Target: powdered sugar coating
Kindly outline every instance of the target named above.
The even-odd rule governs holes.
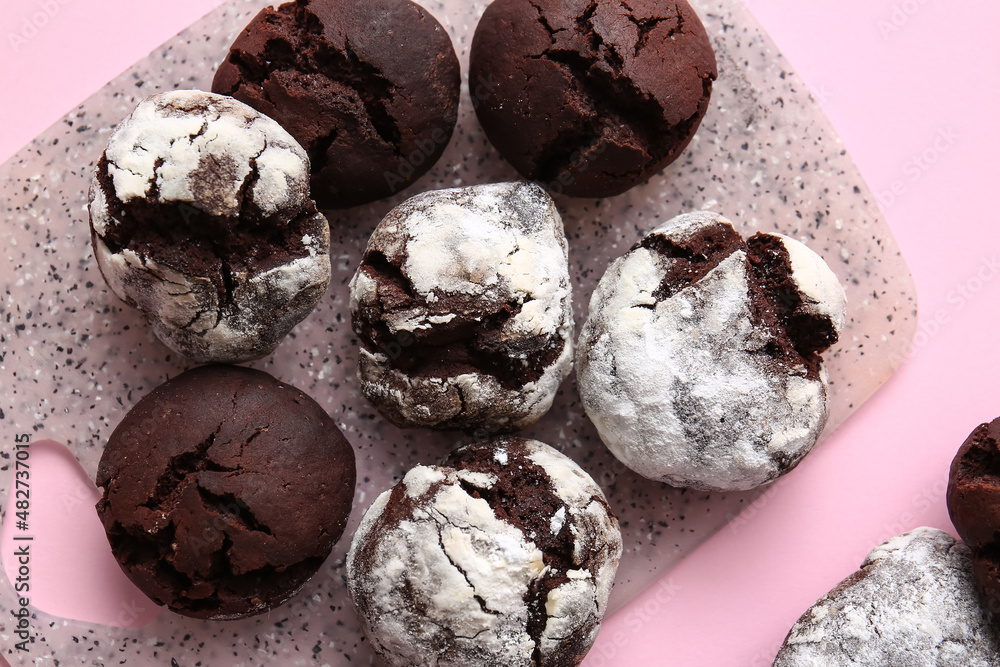
[[[826,318],[832,322],[834,330],[839,334],[843,330],[846,323],[847,300],[845,292],[837,277],[823,259],[804,244],[785,235],[775,234],[780,239],[789,256],[793,280],[803,301],[803,312]]]
[[[158,202],[191,202],[212,215],[237,215],[242,204],[240,191],[253,168],[250,160],[255,160],[260,174],[253,187],[253,198],[267,215],[297,205],[303,191],[307,190],[308,159],[300,146],[274,121],[231,98],[193,90],[183,90],[153,96],[142,101],[111,137],[106,153],[117,195],[122,202],[151,197],[154,185]],[[231,162],[234,168],[230,178],[212,183],[213,197],[206,200],[199,192],[199,180],[206,154],[222,162]]]
[[[610,266],[591,299],[590,314],[582,330],[577,353],[578,384],[585,408],[607,446],[622,462],[640,474],[678,486],[715,490],[746,490],[763,484],[790,470],[812,447],[828,419],[825,371],[776,362],[768,352],[780,332],[761,324],[755,305],[748,249],[735,249],[706,274],[666,297],[661,293],[665,278],[678,260],[650,248],[638,246]],[[714,213],[702,212],[681,216],[653,230],[646,238],[683,246],[705,230],[720,229],[735,235],[731,222]],[[838,285],[840,304],[824,302],[822,308],[843,322],[843,291]],[[812,289],[802,299],[811,303],[822,290]],[[786,246],[796,243],[780,236]]]
[[[381,494],[363,518],[348,555],[348,584],[368,640],[388,666],[404,665],[505,667],[579,664],[596,637],[622,550],[620,531],[598,486],[576,464],[544,443],[510,438],[501,444],[519,473],[494,465],[491,473],[461,467],[490,466],[479,453],[494,459],[496,443],[483,443],[461,450],[449,461],[453,466],[420,466],[411,470],[394,490]],[[533,528],[519,522],[512,506],[496,506],[495,490],[506,483],[502,475],[530,474],[545,494],[555,494],[559,507],[531,525],[558,526],[558,542],[567,545],[553,551],[553,537],[533,534]],[[508,499],[510,504],[538,501],[534,496]],[[569,552],[577,555],[570,562],[564,559]]]
[[[144,313],[157,336],[169,347],[199,362],[243,362],[263,356],[275,348],[292,327],[309,314],[325,290],[330,278],[329,225],[308,199],[308,156],[289,134],[274,121],[232,98],[199,91],[175,91],[147,97],[114,131],[92,184],[90,214],[95,257],[110,288],[121,298]],[[222,236],[263,236],[232,252],[232,241],[199,240],[213,258],[210,267],[177,249],[180,242],[207,232],[186,230],[188,221],[203,216],[224,222]]]
[[[321,237],[305,245],[309,255],[259,273],[238,275],[227,304],[220,301],[220,295],[211,281],[199,276],[187,275],[126,248],[114,254],[101,240],[96,241],[95,253],[108,286],[121,298],[148,315],[153,332],[167,346],[199,362],[241,363],[265,355],[275,348],[294,326],[311,312],[315,303],[325,290],[328,280],[328,237]],[[294,307],[288,311],[269,310],[267,305]]]
[[[909,667],[995,667],[1000,664],[1000,642],[990,616],[981,607],[972,576],[971,553],[965,545],[939,529],[920,528],[889,540],[872,551],[859,571],[844,581],[807,611],[792,628],[774,663],[775,667],[837,667],[883,665],[905,665]]]
[[[352,321],[364,344],[360,352],[359,375],[365,395],[391,420],[401,425],[510,431],[530,425],[549,409],[559,385],[571,370],[573,326],[571,286],[568,273],[568,247],[560,216],[550,197],[539,186],[518,182],[428,192],[409,199],[386,216],[370,238],[364,261],[351,282]],[[494,327],[499,333],[470,360],[453,369],[411,373],[403,364],[420,365],[424,356],[432,356],[443,346],[474,338]],[[502,377],[475,356],[494,355],[513,377]],[[387,283],[405,282],[405,296],[386,293]],[[518,378],[518,367],[538,369],[527,380]]]

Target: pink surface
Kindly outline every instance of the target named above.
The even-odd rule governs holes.
[[[139,627],[152,621],[161,609],[147,598],[124,576],[113,556],[94,506],[101,494],[66,446],[50,440],[41,440],[31,443],[26,469],[29,474],[30,516],[27,530],[17,530],[12,509],[0,532],[0,555],[8,582],[17,581],[19,564],[15,554],[27,547],[30,565],[29,576],[31,605],[54,616],[99,624],[123,627]],[[16,506],[12,497],[4,505],[9,508]],[[11,497],[18,491],[12,483]]]
[[[753,0],[750,6],[823,105],[871,186],[880,196],[889,221],[909,261],[921,296],[922,323],[912,355],[897,377],[793,473],[646,594],[607,622],[587,665],[671,664],[676,665],[770,665],[784,634],[803,610],[858,566],[869,549],[884,538],[924,524],[950,529],[943,493],[950,458],[973,427],[1000,414],[1000,397],[994,385],[1000,366],[995,330],[1000,318],[1000,226],[993,201],[1000,139],[995,110],[1000,106],[1000,49],[992,33],[1000,18],[1000,6],[993,0],[959,0],[944,4],[918,0],[845,0],[835,3]],[[0,162],[113,76],[214,5],[211,0],[141,3],[118,0],[6,0],[0,7]]]

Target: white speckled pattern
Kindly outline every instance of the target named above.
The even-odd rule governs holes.
[[[743,235],[776,230],[806,243],[826,259],[847,289],[850,305],[842,342],[827,355],[831,410],[827,434],[864,403],[907,356],[916,326],[916,299],[906,265],[870,191],[805,85],[738,0],[695,0],[719,58],[720,80],[700,132],[681,159],[647,184],[610,201],[556,199],[567,230],[577,324],[586,316],[589,298],[610,260],[623,254],[650,229],[684,211],[712,208],[740,221]],[[26,432],[67,442],[93,477],[104,444],[116,424],[141,396],[191,365],[156,341],[141,317],[105,288],[89,247],[86,202],[92,168],[115,126],[148,94],[176,88],[206,88],[235,36],[265,2],[230,1],[111,82],[0,168],[4,266],[14,269],[0,272],[0,333],[7,357],[0,363],[0,422],[7,432]],[[455,435],[397,429],[380,417],[361,394],[356,377],[358,349],[349,325],[348,285],[374,226],[397,204],[424,190],[515,180],[518,175],[492,151],[475,117],[467,86],[455,135],[436,167],[407,191],[389,201],[331,214],[333,282],[318,307],[271,356],[252,365],[311,394],[334,418],[357,450],[359,483],[354,515],[328,563],[298,596],[265,617],[215,625],[166,614],[140,630],[91,627],[38,614],[33,654],[3,653],[15,665],[57,657],[65,664],[84,661],[138,666],[180,663],[355,667],[373,662],[343,584],[344,554],[364,508],[417,464],[433,464],[455,444]],[[622,525],[625,552],[608,609],[612,614],[738,513],[756,495],[685,492],[636,476],[608,452],[582,410],[572,376],[563,385],[551,411],[526,433],[570,453],[602,487]],[[423,3],[450,32],[467,73],[469,44],[485,0],[428,0]],[[9,634],[14,592],[0,584],[0,634]],[[9,459],[0,460],[0,493],[10,486]],[[10,438],[0,451],[10,458]]]
[[[861,570],[843,582],[809,609],[791,629],[773,667],[868,667],[878,665],[897,665],[909,667],[997,667],[1000,663],[1000,642],[993,621],[981,607],[972,574],[972,556],[967,546],[938,529],[920,528],[889,540],[873,550],[862,565]]]

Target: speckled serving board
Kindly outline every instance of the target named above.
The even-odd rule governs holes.
[[[647,230],[683,211],[711,208],[730,217],[744,234],[776,230],[800,239],[822,254],[844,283],[850,300],[848,327],[840,343],[827,356],[833,402],[827,436],[884,383],[907,355],[916,325],[916,299],[908,268],[870,192],[818,105],[746,8],[737,0],[693,0],[714,42],[720,70],[710,110],[695,140],[680,160],[648,183],[620,197],[600,201],[557,198],[568,234],[578,328],[585,316],[590,295],[610,260],[626,252]],[[192,365],[157,342],[138,313],[124,305],[105,287],[90,249],[86,207],[91,170],[114,125],[145,95],[174,88],[209,88],[215,68],[237,33],[265,3],[260,0],[230,0],[114,80],[0,167],[3,255],[0,342],[6,355],[0,363],[0,422],[4,433],[27,432],[67,443],[93,479],[103,446],[114,427],[141,396]],[[436,168],[394,200],[331,214],[334,278],[323,301],[272,356],[252,365],[310,393],[338,422],[358,453],[359,481],[351,523],[327,564],[297,597],[265,617],[213,624],[164,613],[151,625],[133,630],[87,625],[38,613],[31,625],[38,634],[29,654],[3,648],[6,659],[21,664],[54,658],[77,664],[253,665],[360,665],[375,661],[354,618],[343,581],[345,552],[365,507],[416,463],[432,463],[466,440],[462,435],[401,430],[386,422],[360,395],[356,378],[357,350],[349,324],[348,285],[372,229],[387,211],[410,195],[430,189],[517,179],[517,174],[492,149],[477,122],[466,85],[457,132]],[[621,522],[626,548],[610,606],[617,610],[737,514],[756,494],[712,494],[676,489],[637,477],[609,455],[583,412],[572,377],[565,382],[551,412],[526,434],[562,449],[585,467],[605,490]],[[466,72],[471,35],[487,1],[429,0],[424,3],[450,31]],[[14,593],[6,584],[0,584],[0,635],[9,635]],[[0,464],[0,497],[6,498],[11,475],[5,459]],[[8,457],[14,438],[4,438],[1,446]]]

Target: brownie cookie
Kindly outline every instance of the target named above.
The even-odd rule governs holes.
[[[242,618],[270,610],[294,595],[321,567],[344,530],[352,505],[356,478],[354,451],[332,420],[312,398],[262,372],[235,366],[207,366],[193,369],[161,385],[137,403],[114,431],[101,458],[96,481],[104,493],[96,508],[121,569],[137,587],[156,602],[186,616],[219,620]]]
[[[213,91],[231,95],[278,121],[306,148],[312,161],[312,193],[322,208],[344,208],[382,199],[410,185],[433,166],[448,145],[456,124],[460,90],[460,66],[447,32],[428,11],[408,0],[299,0],[263,9],[240,35],[214,77]]]
[[[527,427],[551,407],[557,388],[571,370],[573,328],[572,299],[568,268],[568,248],[560,215],[543,189],[526,183],[508,183],[429,192],[412,198],[388,214],[375,230],[351,286],[352,324],[360,339],[359,375],[363,392],[385,417],[398,425],[503,432]]]
[[[980,607],[972,577],[970,552],[966,546],[940,530],[921,528],[889,540],[872,551],[857,572],[842,582],[807,611],[791,629],[774,663],[774,667],[843,667],[848,665],[926,667],[1000,667],[1000,643],[989,614]]]
[[[325,291],[330,278],[329,226],[308,196],[308,158],[293,138],[275,122],[232,98],[196,91],[176,91],[148,97],[116,128],[97,166],[90,194],[90,218],[94,251],[99,268],[111,290],[126,302],[141,311],[162,343],[198,362],[239,363],[268,355],[295,325],[310,314]]]
[[[461,448],[441,466],[417,466],[392,489],[379,496],[368,510],[356,534],[347,560],[348,584],[363,628],[375,652],[390,666],[434,665],[475,665],[479,667],[562,667],[579,665],[597,636],[623,547],[619,527],[599,487],[575,462],[541,442],[516,438],[505,438]]]
[[[820,257],[799,242],[779,234],[758,234],[745,242],[729,221],[714,213],[701,212],[681,216],[654,230],[610,267],[594,292],[577,348],[578,385],[584,407],[605,443],[622,462],[643,476],[679,486],[710,490],[747,490],[772,480],[793,468],[814,445],[827,420],[827,380],[820,353],[836,342],[845,322],[846,296],[836,277]]]
[[[691,141],[708,109],[713,82],[718,74],[714,51],[699,17],[685,0],[496,0],[487,8],[477,28],[471,50],[470,80],[478,87],[476,112],[492,144],[523,176],[546,184],[552,191],[580,197],[616,196],[643,182],[674,161]]]
[[[973,551],[973,572],[984,605],[995,614],[1000,614],[1000,513],[1000,417],[989,424],[983,424],[976,428],[959,450],[951,465],[947,497],[947,504],[952,521],[958,533]]]

